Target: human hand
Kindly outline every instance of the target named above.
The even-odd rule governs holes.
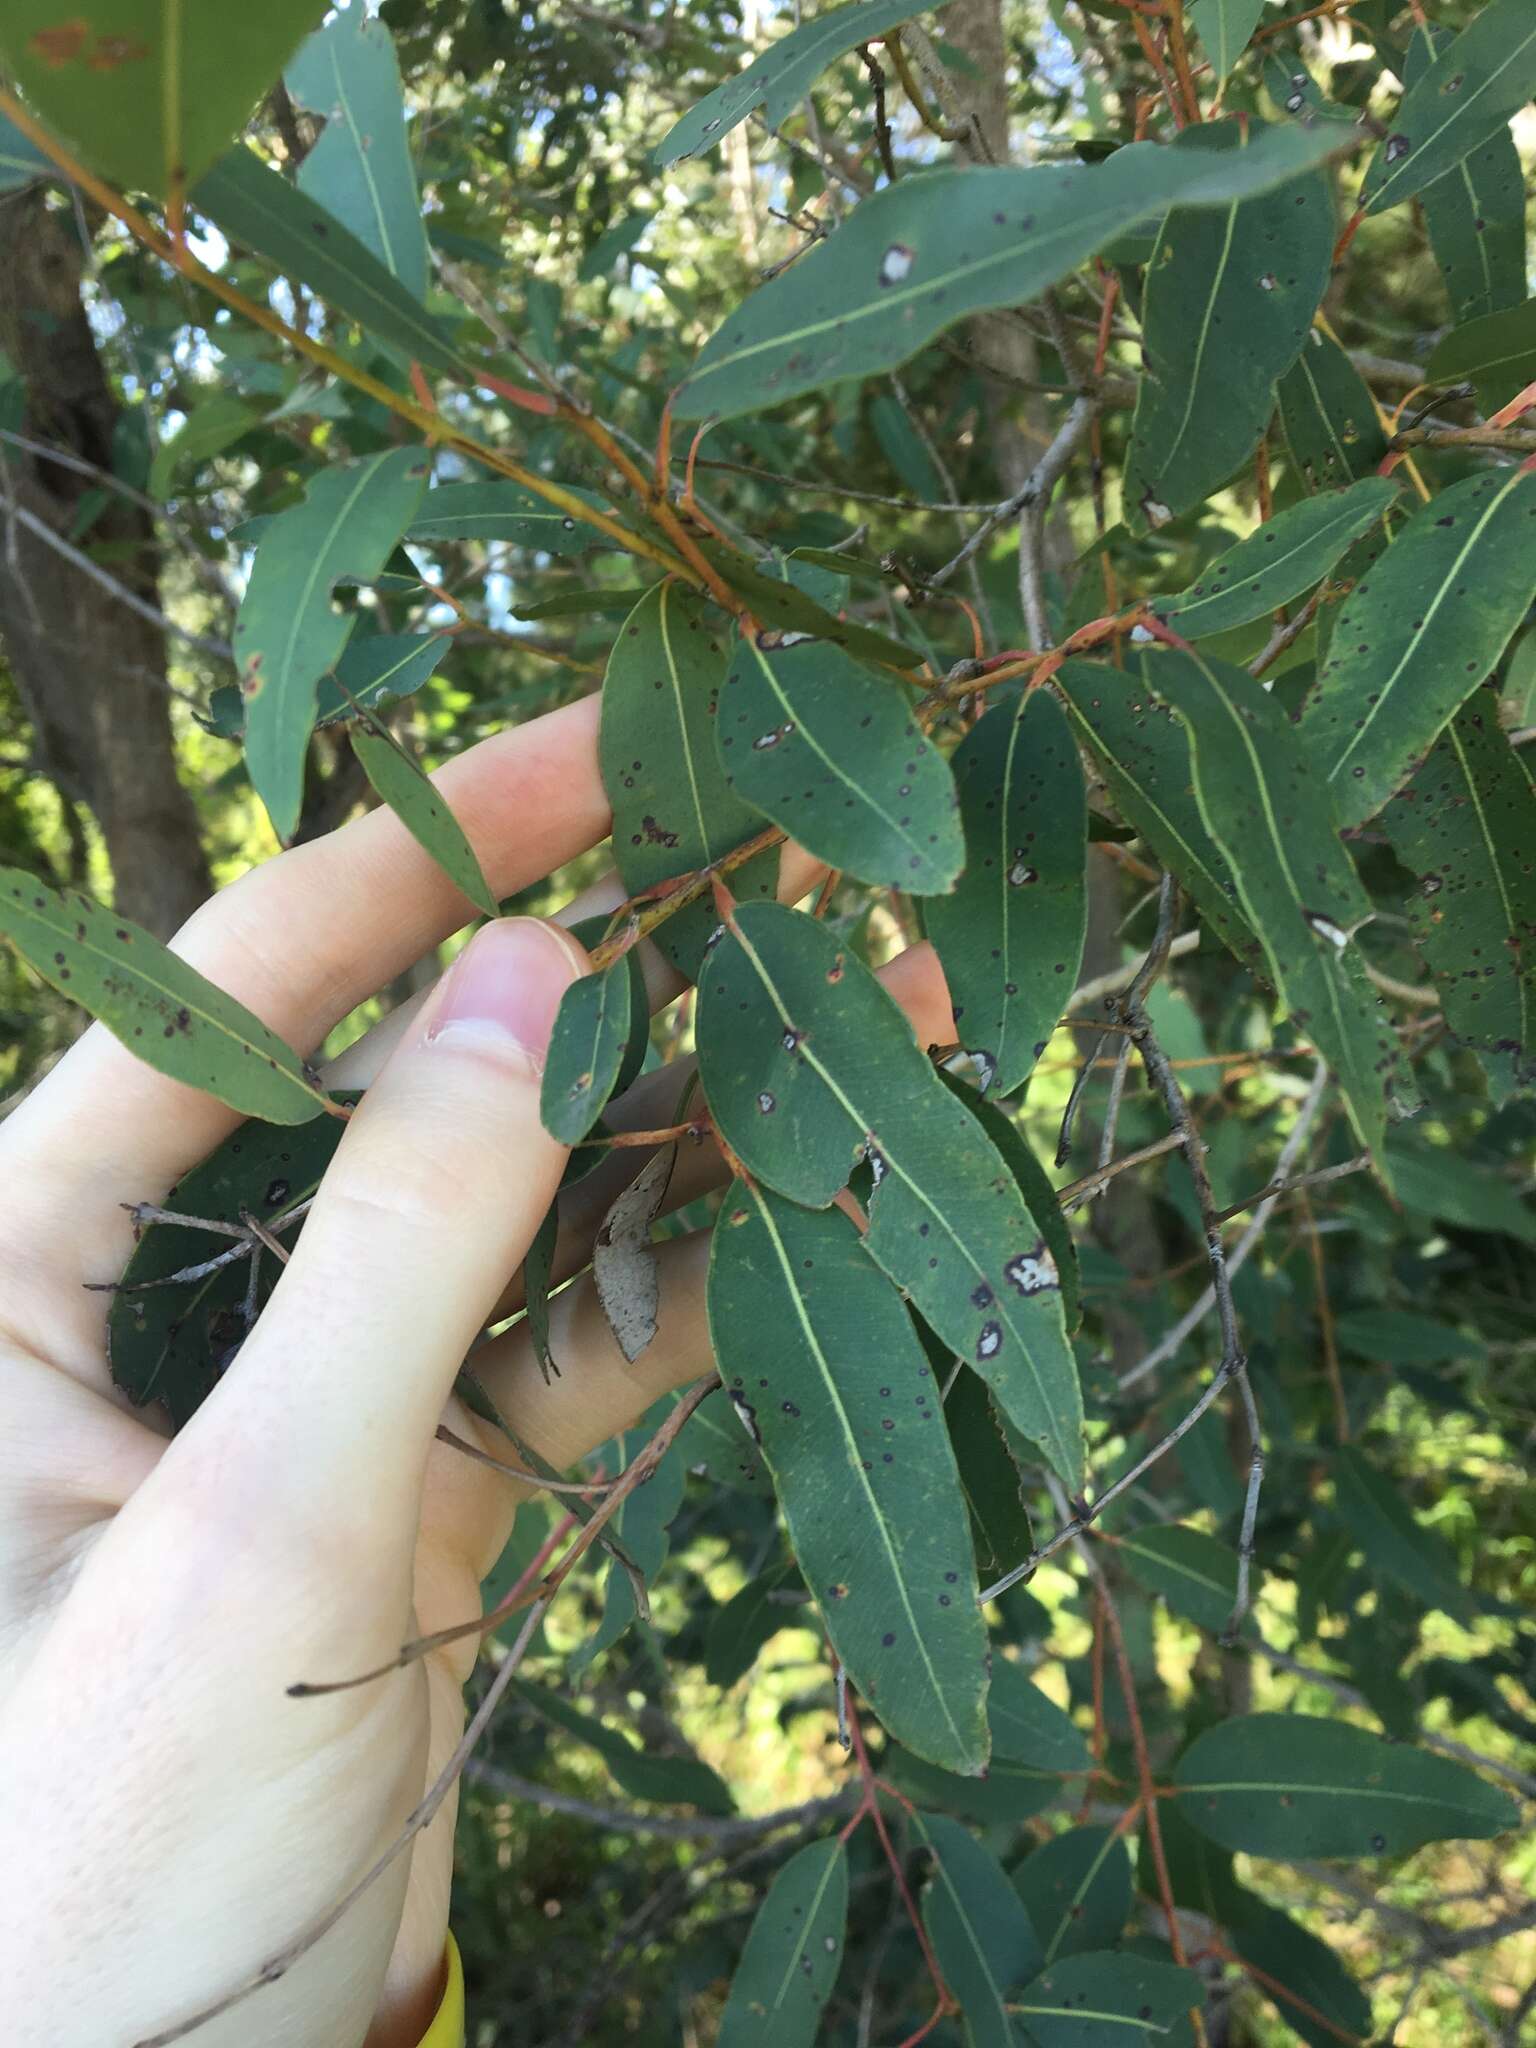
[[[99,1282],[120,1272],[132,1240],[123,1204],[156,1198],[239,1121],[214,1100],[151,1071],[96,1025],[0,1129],[0,1387],[7,1450],[0,1471],[0,1754],[0,1925],[18,2041],[127,2048],[214,2003],[326,1913],[394,1839],[458,1740],[473,1635],[360,1688],[293,1700],[287,1687],[384,1664],[404,1641],[479,1613],[479,1587],[529,1490],[433,1439],[438,1424],[505,1457],[510,1447],[450,1398],[454,1376],[481,1328],[517,1296],[509,1284],[556,1189],[566,1157],[538,1119],[539,1065],[560,994],[585,963],[579,946],[550,925],[511,919],[480,933],[439,985],[337,1063],[336,1085],[369,1084],[271,1302],[214,1395],[170,1442],[109,1383]],[[464,921],[464,902],[388,812],[376,812],[257,871],[204,907],[176,948],[306,1053],[352,1008]],[[418,2039],[440,1994],[455,1809],[451,1798],[413,1846],[281,1980],[198,2032],[200,2042],[386,2048]],[[520,1328],[476,1352],[475,1373],[521,1438],[562,1467],[709,1368],[702,1235],[662,1246],[659,1334],[632,1367],[614,1344],[589,1283],[577,1281],[552,1306],[563,1377],[546,1387]],[[600,839],[609,825],[595,758],[596,701],[588,700],[480,745],[438,778],[499,896],[523,889]],[[943,986],[927,948],[913,948],[889,978],[928,1036],[945,1037]],[[590,1176],[564,1211],[556,1277],[584,1264],[611,1172]],[[690,1158],[672,1200],[686,1199],[724,1171],[712,1151]],[[641,1084],[620,1120],[643,1128],[671,1071]],[[658,1002],[676,989],[655,955],[646,966]],[[809,870],[786,862],[797,895]],[[615,1155],[621,1180],[640,1159]]]

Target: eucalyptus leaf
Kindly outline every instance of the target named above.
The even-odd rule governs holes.
[[[359,723],[351,727],[351,746],[372,787],[463,895],[486,917],[496,918],[499,907],[471,845],[448,804],[418,763],[392,737]]]
[[[1452,330],[1438,342],[1425,367],[1426,381],[1444,385],[1468,382],[1476,386],[1482,407],[1489,414],[1501,408],[1536,379],[1536,300],[1525,299],[1516,304],[1481,315]]]
[[[1309,491],[1332,491],[1353,481],[1370,477],[1387,454],[1386,439],[1368,385],[1339,345],[1314,327],[1291,367],[1281,377],[1277,386],[1281,421],[1291,456]]]
[[[1132,1866],[1122,1835],[1107,1826],[1073,1827],[1034,1850],[1013,1870],[1012,1880],[1041,1941],[1045,1966],[1062,1956],[1112,1947],[1119,1939],[1130,1916],[1133,1886]]]
[[[244,1114],[289,1125],[307,1123],[330,1099],[296,1051],[237,1000],[218,988],[142,928],[77,891],[59,892],[17,868],[0,867],[0,931],[37,973],[106,1026],[138,1058],[164,1075],[212,1095]]]
[[[1463,323],[1519,305],[1526,297],[1525,177],[1519,153],[1508,127],[1500,127],[1418,195],[1430,243],[1444,278],[1456,322]],[[1448,30],[1415,28],[1404,70],[1404,84],[1411,88],[1451,37]]]
[[[719,2048],[811,2048],[838,1974],[845,1936],[848,1901],[847,1859],[842,1843],[834,1838],[803,1847],[782,1866],[753,1922],[719,2027]]]
[[[597,531],[517,485],[501,481],[472,481],[438,486],[427,493],[404,538],[423,543],[471,539],[505,543],[559,557],[576,554],[592,546],[599,537]],[[593,493],[579,491],[575,494],[601,511],[603,502]]]
[[[1417,195],[1502,129],[1536,93],[1536,20],[1526,0],[1490,0],[1405,94],[1366,173],[1360,196],[1366,210],[1377,213]]]
[[[804,1210],[738,1180],[728,1194],[712,1244],[708,1291],[711,1332],[726,1391],[770,1464],[799,1562],[849,1677],[895,1738],[918,1754],[953,1771],[977,1773],[987,1760],[987,1635],[977,1601],[976,1568],[937,1382],[899,1296],[863,1253],[853,1227],[839,1213]],[[761,1332],[778,1332],[771,1362],[761,1351]]]
[[[967,2039],[977,2048],[1017,2048],[1009,2001],[1010,1990],[1038,1969],[1043,1954],[1026,1910],[991,1852],[954,1820],[920,1812],[912,1817],[912,1836],[932,1853],[932,1871],[923,1894],[923,1918],[948,1986],[958,1998],[965,2016]]]
[[[1126,1953],[1088,1952],[1062,1957],[1019,1992],[1009,2008],[1019,2016],[1037,2048],[1126,2048],[1127,2042],[1149,2048],[1186,2013],[1203,2005],[1204,1993],[1200,1978],[1193,1971],[1164,1962]]]

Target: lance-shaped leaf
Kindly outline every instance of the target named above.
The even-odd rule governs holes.
[[[779,1871],[753,1923],[734,1978],[718,2037],[718,2048],[811,2048],[840,1968],[847,1923],[848,1885],[846,1856],[842,1843],[834,1838],[801,1848]]]
[[[355,717],[358,707],[375,711],[392,705],[413,694],[429,680],[452,647],[452,634],[438,633],[377,634],[352,638],[342,651],[332,674],[322,678],[317,691],[316,725],[324,725]]]
[[[581,976],[566,988],[555,1019],[541,1084],[540,1109],[543,1125],[561,1144],[576,1145],[588,1134],[616,1087],[633,1032],[633,947],[607,967]]]
[[[1086,926],[1087,807],[1081,764],[1067,718],[1054,698],[1038,690],[1016,703],[996,703],[966,737],[952,759],[965,840],[965,869],[952,894],[926,906],[924,924],[944,967],[960,1042],[991,1064],[991,1092],[1010,1095],[1026,1081],[1070,1000],[1080,963]]]
[[[1228,77],[1251,38],[1267,0],[1193,0],[1187,11],[1187,21],[1210,56],[1214,80],[1219,85]]]
[[[1499,726],[1494,697],[1480,692],[1451,722],[1401,794],[1385,808],[1381,821],[1396,853],[1419,883],[1409,905],[1416,947],[1435,977],[1445,1017],[1460,1039],[1497,1061],[1512,1080],[1536,1078],[1536,793],[1520,758]]]
[[[0,27],[0,61],[44,120],[77,145],[86,160],[124,188],[165,196],[199,174],[240,130],[301,37],[324,15],[324,0],[281,0],[246,8],[174,5],[170,0],[104,0],[72,13],[52,0],[9,0]]]
[[[711,1332],[726,1390],[769,1461],[801,1568],[849,1676],[893,1735],[919,1755],[956,1772],[978,1773],[987,1759],[987,1649],[969,1530],[936,1379],[899,1295],[865,1256],[853,1226],[838,1211],[807,1211],[738,1180],[728,1195],[712,1240],[708,1293]]]
[[[1235,1610],[1238,1584],[1238,1557],[1231,1547],[1200,1530],[1179,1524],[1120,1531],[1115,1540],[1115,1552],[1132,1578],[1165,1598],[1171,1608],[1212,1633],[1226,1629]]]
[[[916,724],[910,696],[898,679],[879,676],[823,641],[774,646],[767,635],[737,638],[720,698],[714,729],[726,785],[822,860],[868,881],[923,895],[948,891],[960,872],[966,855],[949,765]]]
[[[1282,425],[1293,461],[1310,491],[1329,491],[1372,474],[1386,455],[1386,440],[1368,386],[1338,344],[1314,328],[1293,364],[1280,379],[1277,387]]]
[[[172,1224],[154,1223],[144,1229],[113,1296],[106,1326],[112,1379],[136,1405],[162,1401],[177,1428],[189,1419],[232,1363],[250,1327],[245,1312],[252,1274],[248,1258],[228,1261],[187,1281],[164,1284],[188,1268],[202,1268],[233,1248],[233,1237]],[[245,1211],[267,1227],[313,1196],[346,1128],[342,1120],[322,1113],[294,1126],[250,1120],[165,1194],[163,1205],[169,1211],[239,1226]],[[282,1270],[276,1257],[261,1251],[254,1305],[259,1314]],[[279,1231],[280,1240],[291,1249],[301,1222]]]
[[[310,290],[401,359],[452,374],[467,374],[439,322],[427,313],[419,301],[349,229],[242,144],[230,150],[200,178],[190,194],[192,206],[215,222],[231,241],[246,248]]]
[[[987,1386],[962,1363],[943,1402],[944,1419],[953,1444],[961,1489],[969,1515],[978,1564],[984,1579],[1000,1577],[1034,1549],[1034,1539],[1025,1500],[1024,1476],[1011,1451]],[[946,1349],[940,1353],[945,1366],[951,1363]]]
[[[1131,1912],[1133,1884],[1132,1868],[1123,1837],[1108,1827],[1074,1827],[1044,1843],[1013,1870],[1013,1883],[1043,1944],[1046,1966],[1062,1956],[1111,1947],[1119,1941]]]
[[[343,576],[365,582],[381,570],[411,518],[425,488],[428,462],[421,450],[401,448],[321,471],[302,502],[277,515],[262,535],[234,631],[234,653],[246,706],[247,768],[281,839],[297,826],[302,799],[304,770],[320,677],[333,668],[356,622],[356,614],[336,610],[331,591]]]
[[[372,787],[459,890],[486,918],[498,916],[498,904],[471,846],[448,804],[416,761],[388,735],[357,724],[351,731],[351,745]]]
[[[842,602],[847,580],[787,558],[781,562],[782,574],[771,573],[735,548],[703,535],[695,544],[728,585],[746,599],[751,615],[770,636],[791,644],[797,638],[816,638],[861,658],[901,669],[915,669],[921,665],[922,653],[898,639],[827,608]]]
[[[1204,1988],[1195,1972],[1147,1957],[1111,1952],[1085,1952],[1061,1958],[1020,1991],[1009,2004],[1037,2048],[1150,2048],[1186,2014],[1204,2004]]]
[[[1068,1330],[1075,1330],[1081,1321],[1080,1278],[1077,1251],[1066,1216],[1062,1213],[1055,1188],[1012,1115],[1004,1106],[986,1100],[975,1088],[941,1068],[941,1077],[978,1122],[1009,1168],[1029,1212],[1045,1240],[1060,1277],[1064,1314]]]
[[[1424,371],[1428,381],[1448,385],[1469,381],[1476,386],[1481,407],[1489,414],[1501,408],[1536,378],[1536,300],[1523,300],[1516,305],[1477,317],[1444,336],[1432,353]]]
[[[425,543],[469,539],[500,542],[539,551],[552,556],[568,556],[585,550],[599,537],[596,530],[514,484],[495,480],[437,486],[426,495],[404,538]],[[591,493],[576,490],[573,494],[602,510],[601,500]]]
[[[1465,1619],[1470,1615],[1471,1603],[1459,1577],[1454,1555],[1439,1534],[1421,1525],[1401,1493],[1360,1450],[1347,1444],[1336,1452],[1332,1466],[1335,1512],[1374,1569],[1426,1604]]]
[[[0,867],[0,929],[37,973],[106,1026],[134,1055],[159,1072],[212,1095],[238,1111],[279,1124],[306,1124],[329,1099],[293,1048],[240,1003],[213,984],[142,928],[77,891],[58,892],[18,868]]]
[[[570,1667],[578,1673],[622,1637],[638,1616],[636,1577],[647,1585],[657,1579],[670,1549],[670,1527],[682,1504],[687,1475],[683,1455],[674,1440],[650,1479],[626,1496],[610,1525],[610,1533],[622,1543],[623,1558],[615,1556],[608,1566],[604,1589],[603,1611],[596,1631],[573,1654]],[[643,1453],[670,1411],[672,1402],[665,1396],[648,1410],[637,1427],[624,1432],[589,1455],[588,1464],[613,1476],[622,1476]],[[692,1797],[691,1793],[641,1793],[652,1797]],[[647,1756],[641,1768],[661,1762]],[[626,1743],[625,1765],[631,1753]]]
[[[1342,844],[1324,775],[1279,706],[1245,672],[1167,650],[1143,660],[1143,677],[1183,720],[1190,738],[1196,794],[1208,831],[1225,853],[1245,916],[1263,946],[1272,979],[1299,1029],[1307,1032],[1339,1081],[1350,1120],[1360,1140],[1379,1157],[1385,1124],[1384,1085],[1398,1058],[1396,1039],[1383,1021],[1351,936],[1371,914],[1370,902]]]
[[[603,781],[613,813],[613,853],[626,890],[634,894],[718,860],[761,828],[761,814],[731,789],[716,749],[715,730],[726,656],[712,613],[696,594],[669,580],[648,591],[620,630],[608,662],[602,697],[599,752]],[[655,931],[655,941],[681,971],[696,974],[706,942],[719,921],[711,903],[689,904]],[[776,883],[779,853],[771,849],[731,873],[731,888],[738,897],[772,896]]]
[[[1142,320],[1145,375],[1139,387],[1124,480],[1125,501],[1132,524],[1156,528],[1200,503],[1253,452],[1274,410],[1276,382],[1300,355],[1329,276],[1334,227],[1330,186],[1321,173],[1310,172],[1259,196],[1211,209],[1175,209],[1164,222],[1147,274]],[[1244,126],[1234,121],[1186,131],[1218,155],[1242,156]]]
[[[957,1821],[919,1811],[912,1818],[913,1839],[932,1851],[933,1865],[922,1901],[924,1923],[947,1984],[959,2001],[972,2048],[1016,2048],[1017,2038],[1009,2012],[1010,1992],[1038,1969],[1043,1957],[1039,1941],[1025,1908],[993,1854]]]
[[[1500,126],[1488,139],[1466,152],[1445,174],[1421,191],[1419,198],[1431,247],[1442,272],[1456,322],[1465,322],[1520,304],[1526,295],[1525,180],[1519,153],[1507,126]],[[1404,86],[1413,87],[1451,37],[1447,30],[1415,28],[1404,70]]]
[[[1366,173],[1360,198],[1368,211],[1375,213],[1410,199],[1450,171],[1473,150],[1504,127],[1536,93],[1536,17],[1526,0],[1492,0],[1440,54],[1405,94]]]
[[[809,1612],[791,1603],[799,1596],[800,1576],[792,1564],[779,1564],[751,1580],[711,1616],[704,1638],[704,1669],[709,1683],[726,1689],[735,1684],[750,1670],[766,1643],[784,1628],[801,1626],[809,1621]]]
[[[1071,659],[1060,670],[1055,680],[1118,810],[1190,896],[1207,923],[1238,960],[1252,969],[1262,958],[1262,950],[1239,905],[1236,884],[1226,856],[1206,826],[1194,794],[1189,740],[1178,718],[1133,674],[1098,663]]]
[[[236,443],[261,423],[262,411],[234,394],[219,394],[193,407],[180,428],[164,440],[156,450],[147,482],[150,495],[162,500],[170,496],[175,479],[183,472],[190,476],[202,464]]]
[[[285,82],[294,102],[324,117],[324,128],[298,168],[298,187],[353,232],[418,300],[425,297],[428,272],[427,240],[406,135],[402,86],[392,36],[385,24],[356,7],[337,12],[303,44],[287,68]]]
[[[767,126],[774,130],[798,107],[821,72],[846,53],[916,15],[946,4],[946,0],[860,0],[821,12],[788,31],[752,63],[693,105],[673,126],[653,154],[661,169],[715,145],[761,106]]]
[[[1319,582],[1354,541],[1374,525],[1398,494],[1392,480],[1374,477],[1291,505],[1213,562],[1185,592],[1153,600],[1153,609],[1189,641],[1225,632],[1262,617]]]
[[[1331,1946],[1280,1910],[1245,1892],[1237,1909],[1223,1922],[1228,1941],[1262,1995],[1274,2004],[1282,2019],[1309,2048],[1339,2048],[1340,2042],[1368,2040],[1371,2034],[1371,2002]]]
[[[1276,126],[1261,129],[1248,149],[1221,155],[1201,146],[1194,128],[1169,145],[1131,144],[1098,165],[946,169],[904,179],[860,204],[841,228],[746,301],[707,345],[673,400],[677,417],[722,419],[769,406],[839,379],[868,376],[896,367],[937,334],[976,311],[1033,300],[1118,236],[1174,205],[1217,205],[1269,188],[1338,152],[1340,135]]]
[[[1316,690],[1304,705],[1299,731],[1301,744],[1331,785],[1339,822],[1346,827],[1363,824],[1397,791],[1461,703],[1489,677],[1536,592],[1536,475],[1512,468],[1478,473],[1442,492],[1416,514],[1342,608]]]
[[[1383,1739],[1356,1726],[1292,1713],[1260,1713],[1230,1719],[1200,1734],[1184,1753],[1174,1772],[1177,1811],[1199,1832],[1225,1848],[1285,1860],[1401,1854],[1438,1839],[1491,1837],[1518,1824],[1519,1810],[1507,1793],[1446,1758]]]
[[[824,1207],[845,1183],[856,1159],[867,1155],[874,1173],[866,1246],[871,1256],[903,1288],[939,1337],[986,1378],[1007,1414],[1075,1491],[1082,1484],[1081,1395],[1063,1318],[1059,1277],[1043,1236],[1030,1217],[1003,1160],[917,1047],[903,1014],[871,973],[822,925],[776,904],[743,905],[712,953],[700,983],[699,1050],[701,1077],[719,1127],[748,1170],[797,1201]]]
[[[527,1327],[545,1384],[561,1369],[551,1352],[549,1304],[554,1256],[559,1230],[558,1205],[552,1202],[525,1255],[523,1269]]]
[[[992,1754],[984,1780],[960,1777],[897,1751],[892,1760],[893,1773],[907,1792],[925,1804],[940,1806],[984,1824],[1027,1819],[1055,1801],[1078,1797],[1082,1780],[1093,1766],[1086,1740],[1066,1713],[1033,1683],[1022,1666],[1006,1658],[995,1661],[988,1707]]]
[[[519,1680],[515,1694],[533,1712],[603,1758],[618,1787],[635,1798],[660,1804],[689,1804],[711,1814],[730,1816],[736,1808],[729,1788],[712,1768],[697,1758],[659,1755],[639,1749],[626,1733],[608,1726],[551,1689],[530,1680]],[[632,1495],[625,1505],[626,1509],[639,1498]]]

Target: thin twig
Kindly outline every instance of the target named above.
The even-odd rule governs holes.
[[[1099,405],[1096,397],[1078,397],[1051,443],[1019,490],[997,505],[964,544],[958,553],[924,581],[929,589],[940,588],[984,547],[996,532],[1023,513],[1035,511],[1044,504],[1088,432]]]
[[[676,1840],[738,1841],[766,1835],[788,1827],[804,1826],[847,1811],[857,1798],[852,1785],[837,1793],[762,1815],[722,1817],[702,1814],[691,1817],[644,1814],[629,1809],[609,1807],[525,1779],[485,1760],[474,1760],[466,1766],[465,1778],[504,1798],[521,1801],[576,1818],[613,1833]]]

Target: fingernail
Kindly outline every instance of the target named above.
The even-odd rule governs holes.
[[[426,1034],[429,1045],[455,1036],[516,1048],[540,1071],[564,989],[576,978],[577,967],[569,948],[552,928],[536,918],[512,918],[487,925],[471,941],[449,971]]]

